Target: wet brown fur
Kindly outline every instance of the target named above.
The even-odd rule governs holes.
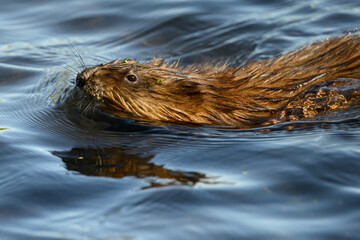
[[[98,107],[106,111],[122,117],[159,122],[176,122],[227,126],[244,127],[266,125],[280,122],[300,120],[313,117],[319,114],[327,114],[331,111],[348,107],[358,103],[360,84],[356,79],[360,79],[360,35],[353,35],[329,39],[271,59],[250,63],[240,67],[233,67],[225,65],[203,64],[192,65],[187,67],[179,67],[177,62],[172,64],[166,62],[162,59],[156,58],[148,63],[139,63],[133,60],[119,60],[85,69],[77,76],[85,79],[84,91],[98,100]],[[127,74],[137,76],[137,81],[131,82],[126,79]]]

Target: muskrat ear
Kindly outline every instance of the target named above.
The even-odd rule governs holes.
[[[189,96],[201,94],[200,88],[200,84],[196,82],[182,80],[177,82],[176,83],[173,89],[174,89],[173,93],[179,93],[184,94]]]

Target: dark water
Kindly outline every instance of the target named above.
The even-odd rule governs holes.
[[[360,121],[356,116],[331,122],[310,122],[276,126],[266,129],[233,130],[175,126],[150,126],[106,116],[89,119],[76,110],[76,103],[67,102],[74,84],[75,75],[73,68],[81,71],[78,51],[88,66],[117,58],[131,57],[145,62],[155,55],[175,59],[181,58],[184,64],[209,60],[227,60],[232,64],[242,64],[248,61],[272,57],[320,39],[355,31],[360,22],[360,2],[336,0],[290,1],[249,1],[226,0],[222,1],[114,1],[1,1],[0,18],[0,239],[237,239],[360,239]]]

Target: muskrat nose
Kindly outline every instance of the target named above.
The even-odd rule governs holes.
[[[76,79],[76,86],[80,87],[84,87],[86,80],[83,74],[82,73],[78,73]]]

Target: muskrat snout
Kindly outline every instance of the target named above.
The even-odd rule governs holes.
[[[79,73],[78,72],[76,79],[76,86],[80,87],[80,88],[84,87],[86,80],[84,74],[83,76],[83,72]]]

